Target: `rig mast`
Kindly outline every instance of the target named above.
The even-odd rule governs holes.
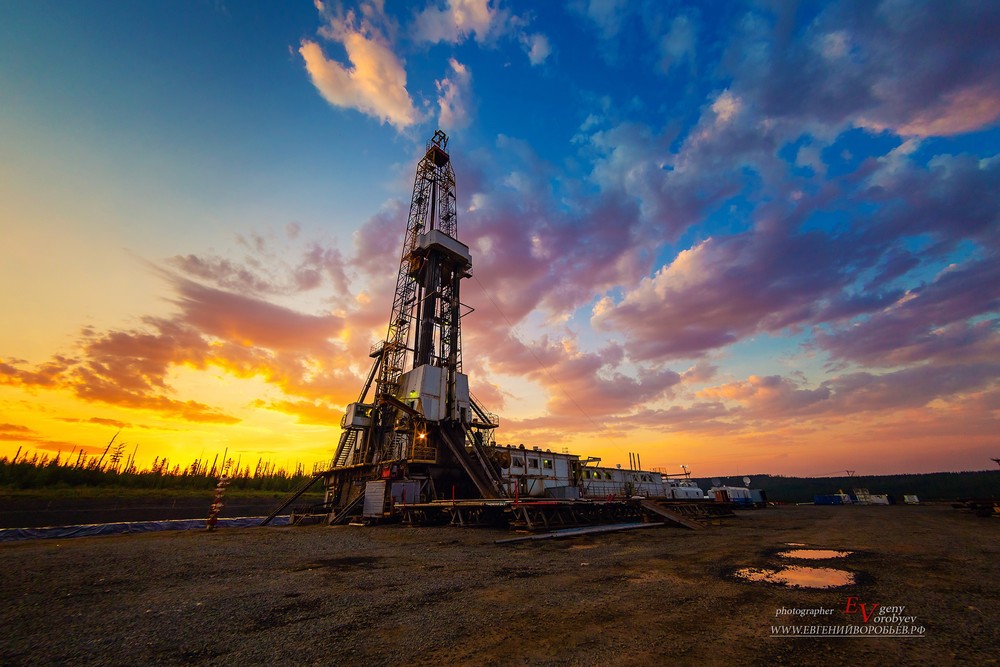
[[[493,432],[499,421],[481,407],[469,391],[468,376],[462,372],[461,325],[463,305],[460,300],[461,281],[473,274],[470,249],[458,240],[455,181],[445,133],[437,129],[417,167],[386,338],[371,349],[372,366],[358,401],[347,406],[338,447],[328,470],[323,472],[330,523],[341,522],[362,509],[366,516],[380,516],[394,503],[415,503],[455,497],[499,498],[508,495],[495,459]]]

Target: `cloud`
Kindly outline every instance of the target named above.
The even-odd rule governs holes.
[[[414,39],[419,42],[458,44],[473,36],[477,42],[482,43],[503,29],[502,18],[506,15],[499,10],[488,0],[447,0],[446,5],[430,6],[416,15],[413,24]]]
[[[697,384],[707,382],[714,378],[718,371],[719,367],[704,360],[699,360],[681,375],[682,381],[686,384]]]
[[[629,356],[640,361],[699,357],[759,332],[778,332],[790,326],[816,321],[826,299],[831,299],[854,280],[854,269],[873,261],[874,250],[857,250],[850,238],[832,239],[820,233],[792,233],[780,224],[770,229],[762,225],[754,231],[720,238],[711,238],[679,253],[675,259],[617,300],[606,296],[596,304],[590,321],[597,330],[625,332]]]
[[[7,423],[0,425],[0,441],[15,442],[21,442],[29,444],[34,448],[58,452],[74,450],[86,454],[93,454],[103,451],[103,447],[83,445],[78,445],[69,442],[47,439],[35,430],[21,425]]]
[[[361,379],[352,372],[344,342],[345,320],[341,316],[304,314],[267,301],[210,287],[165,271],[159,271],[173,289],[177,312],[169,317],[143,317],[141,328],[100,332],[89,328],[84,329],[72,356],[58,355],[36,367],[20,360],[0,361],[0,383],[30,389],[67,389],[85,401],[156,412],[194,422],[237,423],[241,419],[200,401],[173,399],[172,373],[183,366],[197,370],[220,369],[236,378],[260,378],[293,398],[328,401],[340,406],[354,398]],[[368,337],[361,344],[367,352]]]
[[[1000,262],[995,256],[983,260],[950,267],[929,283],[909,290],[892,303],[862,319],[836,329],[816,332],[815,344],[829,353],[833,359],[850,361],[871,366],[895,366],[935,360],[946,361],[987,361],[998,358],[1000,351],[1000,319],[995,315],[1000,309]]]
[[[675,405],[665,408],[646,408],[626,417],[610,421],[615,427],[627,430],[650,429],[658,432],[675,433],[681,432],[704,435],[721,435],[733,433],[743,430],[744,426],[739,419],[741,412],[740,408],[730,408],[717,401],[695,401],[688,405]]]
[[[772,419],[817,412],[825,407],[833,395],[832,389],[826,383],[814,389],[800,388],[796,381],[776,375],[762,376],[751,375],[747,380],[729,383],[703,389],[697,393],[698,398],[741,403],[746,406],[746,417],[757,419],[766,418]]]
[[[618,210],[611,202],[596,210],[581,209],[571,215],[534,207],[539,203],[528,197],[486,196],[482,196],[483,206],[474,217],[466,215],[466,236],[473,250],[476,275],[470,290],[486,290],[496,305],[512,323],[516,323],[536,309],[541,308],[556,318],[566,315],[601,291],[622,283],[634,281],[647,270],[651,260],[647,253],[632,244],[629,229],[635,213]],[[494,308],[481,313],[476,320],[503,325]]]
[[[697,42],[696,27],[692,19],[686,16],[677,16],[672,20],[668,32],[660,38],[658,46],[660,55],[659,69],[664,73],[668,73],[673,67],[679,67],[686,61],[693,73],[695,63]]]
[[[544,34],[536,33],[531,34],[522,34],[521,41],[523,47],[527,53],[530,63],[534,66],[540,65],[544,63],[552,53],[552,48],[548,38]]]
[[[299,50],[313,85],[332,106],[354,109],[401,129],[411,126],[421,119],[406,88],[407,78],[403,64],[393,51],[383,34],[377,30],[367,16],[362,18],[358,27],[355,13],[351,11],[342,17],[329,16],[327,25],[321,31],[321,35],[343,46],[350,63],[349,67],[327,58],[319,44],[310,40],[302,40]],[[373,10],[371,4],[366,6],[368,16]]]
[[[440,109],[439,120],[439,128],[450,131],[466,127],[471,120],[471,73],[468,68],[451,57],[449,63],[452,73],[441,80],[436,81],[436,86],[439,94],[438,103]]]
[[[178,295],[174,301],[181,307],[183,321],[203,334],[246,346],[264,347],[272,350],[309,352],[325,346],[328,339],[336,337],[345,326],[343,318],[331,315],[306,315],[265,301],[204,286],[178,277],[174,282]]]
[[[768,183],[784,182],[777,177],[786,173],[786,166],[776,155],[780,139],[776,134],[778,128],[763,125],[743,112],[742,100],[727,90],[705,108],[699,121],[684,137],[676,151],[669,149],[678,140],[676,128],[668,127],[659,133],[642,124],[628,122],[595,131],[588,137],[581,139],[593,165],[590,178],[605,197],[621,197],[637,207],[647,243],[658,244],[675,240],[690,227],[702,222],[726,202],[763,179]]]
[[[6,384],[17,386],[40,388],[54,388],[59,385],[62,376],[67,368],[75,364],[76,360],[60,355],[54,355],[52,360],[39,365],[31,370],[19,368],[28,362],[20,360],[6,360],[0,359],[0,384]]]
[[[722,92],[711,105],[711,109],[715,114],[717,123],[722,124],[729,123],[740,110],[742,105],[740,98],[734,95],[728,90]]]
[[[59,418],[60,421],[72,423],[78,423],[95,424],[114,427],[118,429],[132,428],[133,424],[114,419],[95,417],[86,419],[74,418]]]
[[[911,160],[906,152],[899,154],[894,153],[875,164],[862,185],[867,187],[860,195],[879,207],[873,214],[875,225],[872,233],[883,239],[926,234],[935,239],[939,246],[933,250],[939,253],[953,250],[956,244],[965,241],[974,241],[995,251],[1000,251],[1000,238],[997,223],[1000,218],[1000,156],[980,160],[970,155],[937,155],[923,167]]]
[[[833,420],[879,412],[891,414],[898,411],[925,409],[936,404],[941,411],[950,403],[960,404],[968,398],[987,392],[993,395],[998,391],[997,372],[1000,368],[997,363],[977,364],[955,364],[944,363],[907,368],[880,374],[863,371],[844,374],[822,382],[814,387],[803,386],[803,381],[777,375],[760,376],[752,375],[745,379],[699,390],[697,397],[705,401],[739,405],[739,412],[732,413],[745,428],[768,428],[787,421],[820,418],[831,424]]]
[[[283,238],[270,234],[263,235],[254,233],[236,235],[237,247],[244,249],[244,256],[238,259],[211,254],[190,254],[167,259],[166,264],[183,274],[200,282],[209,284],[231,293],[267,297],[293,296],[323,289],[335,303],[343,300],[350,293],[349,264],[339,249],[318,241],[302,238],[300,226],[293,223],[286,228]]]
[[[322,402],[302,400],[296,401],[266,401],[258,400],[253,403],[255,407],[272,410],[297,417],[298,423],[334,427],[339,426],[343,413],[343,409],[330,406]]]
[[[961,401],[964,396],[987,389],[996,389],[1000,364],[995,362],[976,364],[955,364],[945,363],[912,367],[885,374],[858,372],[843,375],[829,382],[836,399],[838,411],[854,413],[872,411],[887,411],[908,408],[923,408],[939,400]]]
[[[527,378],[544,387],[549,395],[548,414],[555,417],[575,416],[589,419],[629,412],[636,406],[661,397],[681,380],[680,375],[669,369],[638,369],[629,375],[619,369],[623,356],[621,349],[613,345],[597,352],[582,352],[570,336],[558,341],[545,337],[527,344],[510,334],[498,341],[495,337],[487,355],[490,369],[499,373]]]
[[[1000,5],[975,3],[928,4],[904,2],[858,2],[833,3],[823,10],[798,39],[784,41],[775,37],[776,28],[764,14],[750,13],[744,18],[738,37],[731,42],[726,60],[738,92],[752,101],[764,116],[837,125],[852,124],[878,131],[887,129],[904,136],[947,136],[985,128],[1000,119],[1000,53],[993,44],[996,31],[1000,26]]]
[[[628,12],[628,0],[579,0],[570,6],[591,21],[598,30],[602,39],[608,40],[618,35]]]
[[[592,134],[588,146],[598,151],[591,177],[605,197],[620,195],[637,202],[641,218],[635,226],[644,242],[657,245],[697,228],[729,201],[745,200],[746,211],[737,215],[753,225],[747,232],[719,233],[677,253],[672,261],[637,285],[620,285],[620,293],[597,300],[591,322],[599,331],[625,333],[628,355],[641,360],[698,357],[760,332],[778,333],[789,327],[831,323],[884,309],[903,295],[903,279],[971,242],[994,255],[1000,246],[996,223],[1000,209],[1000,159],[939,155],[920,165],[915,158],[916,142],[905,143],[884,157],[863,162],[855,174],[808,189],[797,189],[779,152],[791,143],[788,126],[762,121],[757,108],[728,90],[715,97],[673,155],[663,145],[670,135],[657,136],[646,127],[628,123]],[[822,145],[805,141],[791,155],[821,178],[825,173]],[[853,221],[830,229],[828,220],[839,218]]]

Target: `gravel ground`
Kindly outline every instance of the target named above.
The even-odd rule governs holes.
[[[571,539],[496,545],[508,533],[483,529],[382,527],[253,528],[0,544],[0,624],[0,664],[396,665],[444,664],[649,665],[668,662],[755,665],[997,664],[1000,638],[1000,520],[977,518],[945,506],[841,507],[802,506],[748,512],[700,531],[660,528]],[[741,567],[776,567],[788,542],[856,552],[835,565],[857,574],[858,583],[836,590],[799,589],[737,580],[731,573]],[[903,607],[925,631],[921,638],[772,638],[771,625],[863,624],[860,615],[844,613],[849,595],[859,604]],[[782,609],[835,609],[828,622],[775,615]]]
[[[206,519],[213,499],[213,492],[208,491],[202,494],[158,496],[146,493],[127,493],[117,496],[80,497],[75,491],[63,495],[22,493],[14,495],[0,495],[0,528],[19,528],[119,522],[171,520],[197,518]],[[265,516],[287,497],[288,493],[276,493],[268,495],[241,495],[237,493],[227,493],[220,517]],[[319,502],[323,498],[320,494],[310,494],[300,503]]]

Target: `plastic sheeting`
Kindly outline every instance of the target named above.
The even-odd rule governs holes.
[[[170,520],[135,522],[127,522],[32,528],[22,528],[0,529],[0,542],[14,541],[30,539],[57,539],[138,533],[171,530],[206,529],[206,519],[185,519],[183,520]],[[217,527],[225,528],[258,526],[265,517],[237,517],[217,519]],[[286,525],[290,522],[288,515],[275,517],[269,525]]]

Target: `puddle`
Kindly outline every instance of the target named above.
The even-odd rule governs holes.
[[[800,559],[817,560],[839,558],[844,558],[854,553],[850,551],[844,551],[817,549],[793,549],[777,553],[778,557]],[[799,545],[789,545],[793,547]]]
[[[753,582],[761,582],[800,588],[835,588],[855,583],[855,577],[853,573],[831,568],[818,568],[798,566],[789,566],[778,569],[756,568],[742,568],[734,573],[734,577]]]

